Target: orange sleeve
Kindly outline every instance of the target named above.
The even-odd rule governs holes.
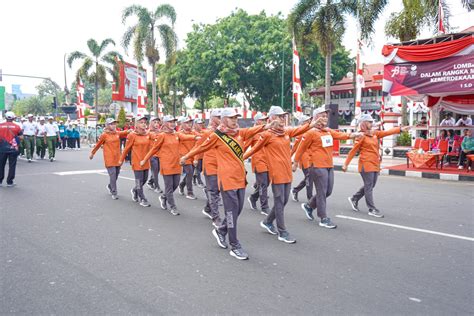
[[[359,141],[357,141],[353,147],[348,154],[348,155],[344,163],[347,167],[357,152],[360,148],[363,142],[364,138],[363,138]]]
[[[376,131],[375,134],[377,137],[378,138],[382,138],[391,135],[399,133],[401,133],[401,127],[395,127],[393,128],[388,130],[382,131]]]
[[[263,133],[261,136],[260,140],[254,145],[250,151],[246,152],[245,153],[243,158],[244,160],[251,156],[257,152],[261,149],[267,144],[271,137],[270,133]]]
[[[121,156],[120,161],[124,161],[125,159],[125,158],[130,151],[133,145],[135,139],[135,135],[132,133],[127,136],[127,140],[126,145],[123,151]]]
[[[312,141],[312,135],[308,133],[306,133],[306,134],[302,136],[302,139],[295,153],[294,161],[301,161],[303,153],[305,152],[311,143]]]
[[[181,133],[179,133],[177,134],[180,141],[195,140],[196,140],[197,135],[192,134],[192,135]]]
[[[333,139],[344,140],[346,140],[350,138],[350,134],[349,133],[341,132],[330,129],[329,128],[329,132],[330,132]]]
[[[159,151],[164,141],[164,135],[160,134],[155,140],[152,147],[151,148],[143,159],[145,161],[147,161],[152,156]]]
[[[217,135],[216,134],[212,134],[208,139],[199,146],[195,146],[191,151],[186,154],[187,157],[193,157],[197,155],[215,147],[216,141],[218,141]]]
[[[101,146],[105,143],[105,139],[106,135],[104,132],[99,138],[99,139],[94,148],[92,149],[91,154],[94,155],[95,155],[95,154]]]
[[[291,150],[290,157],[292,157],[295,153],[300,143],[301,143],[302,137],[297,137],[293,145]]]
[[[262,132],[265,126],[266,125],[259,125],[253,127],[241,129],[239,131],[239,135],[244,139],[242,140],[246,141],[253,137],[259,133]]]
[[[127,132],[129,131],[122,131],[118,132],[119,137],[122,138],[126,138],[129,133]]]
[[[296,137],[305,133],[309,130],[310,130],[310,124],[308,123],[305,124],[295,128],[292,128],[288,129],[288,134],[290,138]]]

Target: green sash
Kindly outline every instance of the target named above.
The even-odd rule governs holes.
[[[227,135],[216,129],[215,133],[219,138],[219,139],[227,145],[239,160],[243,163],[243,157],[244,153],[242,148],[238,142],[233,138]]]

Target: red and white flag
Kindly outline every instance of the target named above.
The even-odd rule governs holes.
[[[138,78],[138,82],[137,101],[137,115],[139,116],[143,116],[146,114],[147,94],[146,87],[143,82],[141,77],[139,74]]]
[[[444,21],[444,11],[441,2],[441,0],[439,0],[438,3],[439,3],[438,14],[438,33],[446,34],[445,33],[445,29],[443,21]]]
[[[301,96],[302,92],[300,76],[299,69],[299,56],[294,38],[293,39],[293,89],[293,94],[295,107],[295,111],[298,112],[302,112],[301,103]]]
[[[85,107],[84,106],[84,85],[81,79],[79,78],[78,82],[76,84],[77,105],[77,115],[78,119],[84,118]]]

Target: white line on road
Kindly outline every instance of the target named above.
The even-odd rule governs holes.
[[[122,176],[118,176],[118,178],[129,180],[134,181],[136,180],[133,178],[126,177]],[[108,174],[103,172],[99,172],[98,174],[106,176],[108,176]]]
[[[453,238],[471,241],[474,241],[474,238],[463,236],[451,234],[422,229],[412,227],[404,226],[393,224],[369,220],[352,217],[341,215],[336,215],[336,217],[344,219],[352,220],[357,221],[368,223],[381,225],[386,226],[397,228],[414,231],[430,234],[436,235]]]
[[[106,170],[102,169],[98,170],[86,170],[72,171],[58,172],[54,172],[54,174],[62,176],[67,175],[71,175],[88,174],[92,174],[97,173],[106,172]]]

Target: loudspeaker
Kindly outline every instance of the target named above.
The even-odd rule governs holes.
[[[329,106],[326,106],[326,109],[329,110],[328,115],[328,127],[332,129],[338,129],[338,120],[339,116],[338,109],[338,104],[329,104]]]

